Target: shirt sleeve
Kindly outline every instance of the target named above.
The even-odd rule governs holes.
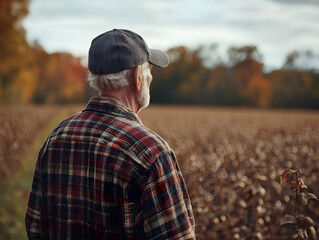
[[[196,239],[195,234],[195,222],[192,210],[191,203],[182,174],[177,163],[174,153],[170,152],[162,155],[153,163],[150,170],[150,174],[141,198],[141,215],[143,219],[144,231],[147,239]]]
[[[29,196],[29,197],[25,219],[26,230],[28,235],[28,238],[33,240],[34,239],[42,239],[41,230],[41,226],[40,222],[41,218],[41,210],[42,188],[42,183],[40,171],[39,166],[39,161],[41,157],[41,153],[43,149],[40,151],[34,174],[33,179],[31,190]]]

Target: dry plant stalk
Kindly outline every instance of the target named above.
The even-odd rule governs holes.
[[[280,185],[283,186],[289,185],[294,199],[294,204],[293,215],[287,214],[280,218],[280,225],[291,225],[296,226],[297,231],[293,235],[292,237],[297,240],[302,239],[310,239],[317,240],[316,231],[314,225],[315,225],[313,219],[309,216],[301,214],[297,214],[297,208],[300,203],[306,206],[311,202],[309,201],[315,201],[319,202],[317,196],[307,191],[308,187],[305,184],[302,178],[298,177],[302,174],[302,170],[287,169],[280,175]]]

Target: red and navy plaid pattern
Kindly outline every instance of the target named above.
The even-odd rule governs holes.
[[[64,120],[55,128],[40,151],[36,166],[25,219],[29,239],[195,239],[193,214],[190,200],[183,177],[173,152],[164,140],[143,125],[136,114],[117,102],[101,97],[93,97],[83,111]]]

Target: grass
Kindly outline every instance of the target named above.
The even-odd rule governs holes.
[[[33,146],[26,158],[21,169],[18,173],[15,173],[7,179],[3,185],[4,186],[1,190],[0,201],[0,240],[20,240],[27,239],[27,235],[25,229],[24,219],[28,197],[32,182],[35,164],[39,150],[47,137],[57,123],[69,113],[65,110],[56,115],[39,135],[32,146]]]

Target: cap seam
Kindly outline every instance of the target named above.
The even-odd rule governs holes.
[[[118,45],[119,41],[118,38],[118,34],[113,34],[114,38],[116,42],[115,47],[116,63],[116,68],[117,66],[120,70],[121,68],[121,66],[119,66],[120,58],[119,60],[118,50],[119,46]],[[115,72],[119,70],[117,69],[112,70],[115,71]],[[115,31],[117,31],[116,29]]]

